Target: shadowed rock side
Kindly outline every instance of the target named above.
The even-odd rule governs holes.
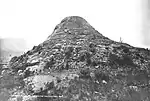
[[[147,49],[134,47],[127,44],[126,43],[116,42],[104,36],[97,31],[84,19],[80,17],[76,16],[70,16],[72,17],[67,17],[61,21],[61,23],[57,25],[52,34],[42,43],[37,46],[34,46],[32,50],[30,50],[26,53],[18,57],[13,57],[10,61],[8,66],[9,68],[6,73],[4,71],[2,74],[1,81],[1,92],[4,90],[9,90],[9,100],[22,101],[150,101],[150,50]]]

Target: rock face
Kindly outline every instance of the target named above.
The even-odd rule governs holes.
[[[125,43],[120,42],[116,42],[104,36],[97,31],[84,19],[80,17],[76,16],[70,16],[72,17],[67,17],[61,21],[61,23],[57,25],[52,34],[42,43],[22,55],[18,57],[13,57],[10,61],[8,67],[10,68],[6,74],[0,79],[2,80],[8,77],[13,77],[10,79],[16,82],[11,83],[4,83],[4,87],[11,90],[9,100],[22,101],[150,101],[150,50],[131,46]]]

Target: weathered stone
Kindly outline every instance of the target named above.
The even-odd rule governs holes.
[[[120,42],[116,42],[104,36],[97,31],[84,19],[80,17],[76,16],[70,16],[62,20],[60,24],[58,24],[51,35],[42,43],[37,46],[34,46],[33,49],[22,55],[21,56],[12,58],[9,63],[9,66],[12,77],[15,76],[18,83],[14,85],[11,89],[13,93],[11,93],[10,100],[14,99],[17,94],[16,98],[20,99],[19,101],[70,101],[129,101],[150,101],[150,50],[131,46],[125,43]],[[2,76],[1,80],[4,79]]]

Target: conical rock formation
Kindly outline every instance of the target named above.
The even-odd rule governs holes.
[[[42,43],[37,46],[34,46],[33,49],[18,57],[13,57],[9,63],[9,72],[11,76],[16,78],[18,84],[13,84],[12,91],[10,99],[20,99],[23,101],[73,101],[150,101],[150,50],[146,49],[134,47],[124,43],[120,42],[116,42],[106,37],[101,34],[96,30],[84,19],[80,17],[76,16],[70,16],[62,20],[60,24],[58,24],[51,35]],[[18,95],[22,97],[18,98]]]

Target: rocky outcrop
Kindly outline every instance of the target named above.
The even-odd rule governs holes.
[[[58,24],[51,35],[45,41],[22,55],[18,57],[14,57],[10,60],[9,65],[9,74],[6,74],[11,77],[15,77],[14,81],[16,80],[17,83],[12,83],[15,86],[8,88],[12,85],[10,83],[3,86],[12,91],[9,100],[24,101],[88,101],[150,101],[150,50],[131,46],[125,43],[120,42],[116,42],[104,36],[96,30],[84,19],[80,17],[76,16],[70,16],[62,20],[60,24]],[[0,79],[4,79],[3,77]]]

